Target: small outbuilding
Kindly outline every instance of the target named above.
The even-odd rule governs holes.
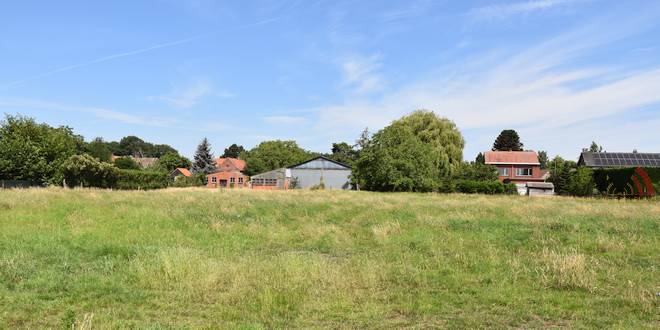
[[[192,174],[188,169],[184,168],[176,168],[170,173],[170,177],[171,179],[175,179],[180,176],[187,177],[191,177],[192,175]]]
[[[526,182],[526,196],[550,196],[554,195],[554,187],[553,183],[547,182]]]
[[[252,189],[261,190],[282,190],[289,189],[291,177],[291,171],[285,168],[277,169],[252,176],[250,181]]]

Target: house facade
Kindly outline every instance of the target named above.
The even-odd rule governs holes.
[[[246,165],[245,161],[234,158],[218,158],[216,161],[216,172],[207,175],[207,188],[244,188],[249,186],[249,177],[242,173]]]
[[[501,182],[508,183],[514,183],[518,188],[519,194],[523,195],[527,194],[527,189],[526,184],[529,182],[544,182],[543,173],[541,169],[536,151],[488,151],[484,153],[485,160],[485,164],[492,165],[498,168],[498,178]]]
[[[207,175],[207,188],[244,188],[248,186],[249,177],[246,176],[240,172],[236,171],[231,171],[227,172],[218,172],[212,173]]]

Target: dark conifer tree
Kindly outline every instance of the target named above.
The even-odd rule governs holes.
[[[213,154],[212,154],[210,145],[206,137],[200,143],[197,148],[194,158],[193,166],[192,168],[194,173],[202,173],[207,174],[212,173],[215,169],[215,160]]]
[[[511,129],[507,129],[502,131],[495,141],[492,150],[495,151],[523,151],[523,145],[520,141],[519,135],[516,131]]]

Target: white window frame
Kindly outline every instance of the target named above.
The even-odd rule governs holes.
[[[217,177],[211,177],[211,182],[213,183],[217,183]]]
[[[532,176],[533,170],[531,167],[526,167],[524,168],[516,168],[516,172],[515,172],[517,177],[528,177]],[[526,170],[528,173],[529,174],[523,174]]]
[[[509,175],[509,168],[507,167],[499,167],[498,170],[498,175],[500,176],[504,176],[508,177]]]

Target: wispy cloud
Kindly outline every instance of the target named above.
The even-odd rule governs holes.
[[[476,20],[485,20],[504,19],[511,16],[527,14],[540,11],[547,10],[576,3],[580,0],[529,0],[510,3],[490,5],[476,8],[470,11],[469,15]]]
[[[25,78],[13,81],[0,86],[0,90],[5,89],[58,74],[64,72],[118,59],[142,54],[161,49],[168,48],[185,44],[204,38],[223,32],[233,31],[265,25],[279,20],[285,16],[279,16],[250,23],[238,25],[199,34],[186,38],[171,41],[133,50],[100,57],[88,61],[61,67],[48,71]]]
[[[210,83],[206,81],[199,81],[184,88],[177,88],[168,94],[164,95],[147,97],[150,100],[163,101],[172,107],[184,109],[192,108],[199,104],[204,97],[211,96],[216,96],[225,99],[235,97],[235,94],[225,90],[220,91],[216,91]]]
[[[90,114],[98,118],[120,122],[126,124],[130,124],[146,126],[165,127],[171,127],[177,122],[171,119],[154,117],[144,117],[100,107],[94,107],[78,106],[38,100],[14,99],[0,99],[0,108],[29,108],[43,110],[68,111]]]
[[[631,113],[641,108],[660,104],[660,67],[654,66],[644,68],[604,67],[585,65],[575,66],[575,62],[598,51],[602,47],[617,41],[623,35],[601,34],[597,37],[587,31],[576,31],[515,53],[503,53],[485,54],[476,59],[461,59],[435,71],[434,74],[410,83],[380,98],[366,101],[361,98],[347,97],[345,102],[317,108],[318,121],[315,129],[359,131],[363,127],[382,127],[394,119],[419,108],[430,109],[455,121],[461,129],[478,129],[498,127],[529,127],[536,131],[560,130],[569,125],[610,116]],[[570,144],[570,135],[563,138]]]
[[[351,88],[357,93],[367,93],[380,90],[384,87],[385,81],[383,77],[378,71],[380,69],[382,56],[377,54],[368,57],[356,56],[349,57],[340,61],[340,65],[345,85]]]
[[[261,118],[263,121],[269,124],[276,125],[294,125],[303,124],[307,122],[307,118],[300,116],[266,116]]]

